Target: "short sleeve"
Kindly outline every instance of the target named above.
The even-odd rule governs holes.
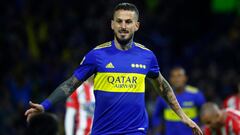
[[[93,74],[96,72],[96,63],[95,56],[93,52],[94,51],[90,51],[87,55],[86,54],[82,61],[78,67],[74,72],[74,76],[79,80],[81,81],[85,81],[87,79]]]
[[[156,57],[152,52],[152,55],[150,65],[149,70],[147,74],[147,77],[152,78],[157,78],[159,75],[160,70],[158,64]]]

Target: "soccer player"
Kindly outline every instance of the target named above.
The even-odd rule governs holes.
[[[240,111],[240,81],[238,84],[238,93],[229,97],[228,98],[224,100],[223,104],[224,108],[230,108],[235,109]]]
[[[66,135],[85,135],[89,134],[91,129],[93,118],[93,114],[95,102],[93,91],[93,85],[92,78],[86,81],[72,93],[72,95],[67,99],[66,104],[65,124],[65,131]]]
[[[49,108],[53,105],[69,96],[75,89],[91,75],[95,73],[94,83],[95,107],[93,124],[91,132],[92,135],[120,134],[143,135],[147,133],[148,125],[148,116],[145,107],[144,95],[145,91],[145,77],[151,78],[155,85],[159,88],[159,92],[181,119],[181,121],[191,127],[196,135],[202,135],[201,129],[184,113],[179,104],[170,85],[169,84],[160,73],[156,57],[152,52],[144,46],[133,41],[134,34],[139,28],[140,24],[138,20],[139,16],[139,13],[135,5],[128,3],[121,3],[116,6],[113,14],[113,18],[111,22],[111,27],[114,32],[114,39],[111,41],[98,46],[85,55],[79,67],[77,68],[72,76],[55,89],[53,93],[45,100],[40,104],[30,102],[31,108],[26,111],[25,114],[28,120],[34,114],[50,109]]]
[[[29,121],[27,131],[27,135],[59,135],[58,127],[58,123],[57,118],[55,115],[47,113],[39,113],[41,114],[37,114],[32,117],[31,118]]]
[[[207,135],[240,135],[240,112],[236,110],[228,108],[229,109],[226,109],[220,110],[218,106],[214,103],[209,102],[209,103],[204,104],[201,110],[200,116],[203,123],[206,124],[206,127],[204,127],[204,134]]]
[[[188,85],[186,85],[187,81],[187,77],[185,71],[182,67],[175,67],[171,69],[170,74],[170,83],[173,87],[177,99],[184,112],[194,121],[199,124],[199,112],[201,108],[201,106],[205,103],[205,99],[202,93],[195,87]],[[157,100],[156,106],[153,114],[152,123],[155,134],[176,135],[192,135],[192,133],[191,129],[181,122],[181,120],[171,109],[163,99],[159,97]]]

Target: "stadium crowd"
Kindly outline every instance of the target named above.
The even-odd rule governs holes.
[[[62,0],[55,1],[43,0],[39,1],[21,0],[13,1],[0,1],[1,12],[0,48],[1,75],[0,84],[0,135],[22,135],[26,134],[26,121],[24,116],[24,112],[28,107],[28,101],[32,99],[37,100],[34,102],[41,102],[55,87],[72,74],[73,70],[77,67],[85,53],[97,45],[113,39],[110,27],[111,13],[116,3],[120,2],[119,0],[113,1],[109,0],[85,1],[84,2],[73,0],[68,1]],[[201,89],[207,101],[212,101],[221,105],[224,99],[237,92],[237,85],[240,81],[240,3],[235,0],[231,6],[231,2],[227,8],[223,8],[215,3],[217,0],[208,1],[208,0],[195,1],[187,0],[180,1],[176,0],[135,0],[137,1],[130,1],[138,6],[141,16],[140,15],[141,28],[136,34],[135,39],[152,50],[158,58],[162,74],[168,78],[170,69],[174,66],[181,65],[186,69],[190,84]],[[153,111],[157,94],[149,87],[147,87],[146,98],[150,118]],[[64,133],[63,122],[65,110],[64,103],[60,103],[50,111],[56,113],[60,117],[61,135]]]

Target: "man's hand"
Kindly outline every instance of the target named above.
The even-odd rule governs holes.
[[[187,118],[182,120],[183,122],[184,123],[191,128],[192,128],[194,135],[203,135],[203,133],[198,125],[193,121],[189,118],[187,116]]]
[[[159,76],[155,79],[153,79],[153,83],[156,89],[159,93],[165,100],[172,109],[182,120],[182,122],[189,126],[191,128],[192,128],[194,135],[203,135],[202,131],[201,130],[198,125],[194,122],[188,117],[186,115],[183,111],[177,100],[177,99],[173,91],[173,90],[169,84],[166,80],[161,74],[159,71]]]
[[[30,100],[29,104],[31,108],[29,109],[25,112],[25,116],[27,116],[27,121],[28,123],[31,118],[33,116],[37,114],[45,112],[44,111],[44,109],[42,105],[40,104],[32,103]]]
[[[43,104],[43,105],[30,102],[29,101],[30,106],[30,110],[29,108],[25,113],[25,116],[27,116],[27,120],[29,123],[30,118],[34,115],[41,113],[42,113],[46,110],[44,109],[48,110],[52,104],[53,105],[57,103],[57,102],[65,100],[68,96],[72,94],[75,89],[82,84],[82,81],[79,81],[73,74],[72,76],[57,87],[46,100],[45,100],[41,103]],[[44,105],[43,103],[47,103],[45,104]]]

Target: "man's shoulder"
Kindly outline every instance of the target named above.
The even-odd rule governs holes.
[[[188,84],[185,88],[186,91],[193,94],[201,93],[197,87],[189,85]]]
[[[109,42],[106,42],[96,46],[93,50],[98,50],[111,47],[112,46],[112,42],[111,41],[107,41]]]
[[[240,120],[240,111],[239,111],[235,109],[230,108],[226,108],[226,111],[230,116],[237,117],[238,120]]]
[[[89,51],[87,55],[90,56],[98,56],[98,54],[102,54],[102,52],[108,48],[110,48],[112,45],[111,41],[103,43],[99,45],[98,45],[91,50]]]
[[[237,99],[239,97],[236,95],[231,95],[227,97],[224,101],[224,102],[228,102],[228,101]]]
[[[135,42],[134,41],[135,46],[140,49],[144,51],[150,51],[150,52],[152,51],[143,45],[139,43]]]
[[[143,45],[139,43],[135,42],[134,41],[135,47],[136,48],[138,52],[145,54],[146,56],[150,56],[151,57],[155,55],[153,52],[154,51],[152,51]]]

